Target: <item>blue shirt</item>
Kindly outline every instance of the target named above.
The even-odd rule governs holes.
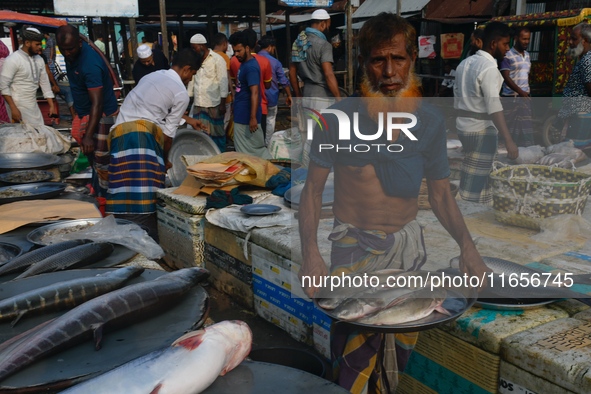
[[[255,58],[253,56],[249,61],[242,63],[239,69],[237,77],[236,94],[234,104],[234,122],[241,124],[250,124],[251,104],[251,94],[250,87],[256,85],[258,86],[260,82],[260,68]],[[259,100],[257,112],[256,114],[257,122],[260,123],[262,114],[261,109],[261,92],[259,92]]]
[[[82,117],[90,114],[92,105],[88,90],[103,88],[103,114],[110,115],[117,111],[118,107],[117,101],[113,89],[113,84],[106,64],[99,54],[92,49],[86,42],[82,42],[82,47],[78,58],[72,63],[66,62],[66,68],[69,82],[74,100],[74,108],[79,117]]]
[[[422,178],[437,180],[449,177],[450,171],[447,156],[447,140],[443,115],[429,105],[423,104],[414,112],[418,123],[408,130],[416,137],[417,141],[412,140],[402,132],[395,142],[388,141],[386,131],[377,140],[369,141],[359,139],[354,133],[353,127],[354,113],[359,113],[359,130],[365,130],[364,134],[373,134],[378,129],[378,125],[367,113],[360,99],[354,97],[340,101],[329,108],[338,109],[347,114],[350,120],[351,140],[339,141],[339,122],[334,114],[323,114],[326,125],[322,130],[317,126],[314,131],[312,146],[310,152],[310,160],[322,167],[329,168],[335,165],[361,167],[370,164],[374,166],[376,174],[386,195],[404,198],[418,198]],[[389,152],[386,146],[397,143],[404,148],[401,152]],[[365,152],[365,146],[371,146],[371,151]],[[374,144],[383,144],[379,149]],[[334,149],[325,149],[332,145]]]
[[[530,92],[529,81],[529,77],[531,66],[530,56],[528,52],[524,50],[524,55],[520,54],[513,46],[506,54],[499,68],[502,71],[506,70],[510,71],[509,76],[519,88],[526,92]],[[505,83],[503,83],[502,94],[506,96],[511,96],[517,94]]]
[[[272,72],[272,76],[271,87],[266,90],[266,94],[268,103],[268,107],[273,107],[278,105],[279,91],[279,85],[284,86],[289,86],[289,81],[285,75],[281,62],[265,50],[261,50],[258,54],[263,56],[267,58],[271,64]]]

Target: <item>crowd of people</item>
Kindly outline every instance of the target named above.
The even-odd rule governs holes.
[[[201,34],[192,35],[189,48],[178,51],[170,61],[159,49],[145,42],[137,48],[138,61],[132,66],[135,85],[119,108],[107,63],[79,34],[78,28],[68,25],[58,28],[55,43],[34,26],[21,28],[22,48],[6,58],[7,51],[0,41],[0,89],[5,100],[0,100],[0,121],[43,123],[35,96],[39,87],[50,104],[50,113],[55,113],[54,94],[66,87],[50,81],[54,73],[56,44],[64,57],[73,113],[72,134],[92,164],[94,194],[106,198],[106,212],[144,225],[157,240],[155,190],[163,187],[167,169],[171,167],[168,154],[180,124],[185,123],[208,134],[222,153],[228,149],[231,134],[235,151],[269,159],[268,145],[274,132],[280,93],[284,91],[286,105],[291,105],[293,97],[303,97],[303,106],[319,111],[330,107],[334,110],[381,116],[368,99],[415,98],[421,96],[414,67],[417,54],[416,32],[408,20],[386,12],[366,21],[358,35],[360,72],[359,100],[342,100],[333,68],[332,46],[327,37],[332,19],[324,9],[313,12],[311,23],[293,42],[287,76],[276,56],[276,40],[271,36],[258,37],[252,28],[239,31],[227,37],[220,32],[209,39]],[[416,220],[418,187],[425,176],[434,213],[460,247],[460,269],[481,278],[487,269],[477,251],[450,189],[444,120],[426,106],[413,108],[419,121],[413,131],[419,138],[417,143],[395,132],[389,137],[410,151],[402,158],[394,153],[354,157],[348,152],[324,152],[318,147],[338,144],[337,133],[315,133],[307,143],[308,173],[300,204],[301,215],[299,221],[303,259],[300,275],[320,276],[390,268],[417,269],[427,260],[422,231]],[[533,145],[532,113],[527,99],[509,108],[502,107],[500,97],[529,99],[530,57],[526,49],[532,34],[526,27],[513,32],[504,23],[492,22],[472,34],[470,55],[458,64],[446,86],[453,94],[457,114],[456,127],[465,157],[461,170],[460,198],[487,205],[492,200],[488,180],[501,134],[510,159],[518,157],[518,146]],[[331,335],[335,380],[353,393],[392,391],[417,339],[417,334],[386,335],[361,333],[341,325]],[[591,96],[591,25],[575,25],[569,43],[571,55],[579,59],[563,92],[566,98],[585,98]],[[335,194],[331,262],[326,265],[319,252],[317,235],[323,188],[330,172],[334,171]],[[561,109],[555,127],[568,129],[567,137],[579,138],[575,114],[591,111],[588,100],[569,100]],[[326,116],[327,130],[340,130],[335,117]],[[46,65],[39,55],[45,38]],[[407,159],[416,165],[410,170],[400,162]],[[313,296],[318,289],[309,287],[306,294]],[[102,50],[100,36],[94,44]],[[231,44],[234,57],[226,55]],[[4,101],[12,114],[8,118]]]

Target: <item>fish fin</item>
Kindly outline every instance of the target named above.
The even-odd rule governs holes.
[[[437,306],[434,310],[445,315],[451,316],[452,314],[446,309],[441,305]]]
[[[13,328],[18,322],[27,312],[26,310],[22,311],[18,314],[18,315],[11,323],[11,328]]]
[[[158,383],[160,384],[157,384],[154,388],[149,394],[158,394],[159,392],[162,387],[162,383]]]
[[[174,341],[171,347],[181,346],[189,350],[193,350],[197,348],[201,344],[203,340],[203,335],[205,334],[205,330],[201,330],[190,332],[186,334]]]
[[[103,334],[103,327],[105,327],[101,324],[97,324],[99,325],[94,325],[91,327],[93,330],[93,337],[95,345],[95,350],[98,350],[97,351],[101,349],[101,345]]]

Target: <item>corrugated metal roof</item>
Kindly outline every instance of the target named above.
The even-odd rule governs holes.
[[[382,12],[386,12],[397,13],[397,0],[367,0],[353,13],[353,19],[366,18],[372,17]],[[401,9],[401,14],[415,12],[413,13],[419,12],[428,4],[430,0],[402,0]]]

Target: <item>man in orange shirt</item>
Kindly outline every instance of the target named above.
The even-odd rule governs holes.
[[[267,104],[266,89],[271,88],[272,76],[272,68],[269,60],[262,56],[254,53],[254,44],[252,48],[252,54],[259,65],[261,72],[259,89],[261,97],[261,105],[262,113],[261,126],[263,130],[264,137],[266,138],[266,119],[268,111]],[[231,60],[230,70],[232,79],[235,81],[238,74],[238,70],[240,67],[240,63],[235,55]],[[257,39],[256,34],[253,29],[246,29],[242,32],[247,35],[249,41],[256,43]]]

